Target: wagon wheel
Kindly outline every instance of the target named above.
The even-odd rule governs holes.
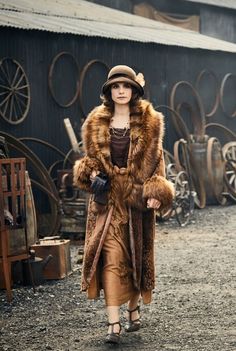
[[[226,163],[225,170],[224,179],[228,189],[233,197],[236,197],[236,162],[234,161],[227,161]]]
[[[174,205],[175,215],[178,222],[180,226],[185,226],[189,221],[191,215],[192,215],[194,207],[194,198],[192,194],[192,192],[189,185],[189,179],[187,173],[184,171],[180,171],[176,177],[175,182],[175,198]]]
[[[228,161],[226,160],[231,160],[236,162],[236,141],[232,141],[234,142],[230,142],[224,145],[222,149],[223,155],[225,160]]]
[[[11,124],[18,124],[22,122],[26,117],[29,110],[30,102],[30,89],[28,79],[22,67],[16,60],[9,58],[3,58],[0,62],[0,114],[4,120]]]
[[[176,164],[176,168],[179,172],[183,170],[187,173],[190,190],[195,203],[198,208],[204,208],[206,204],[206,194],[205,192],[203,180],[197,177],[192,176],[195,172],[196,165],[192,162],[191,161],[191,153],[189,149],[188,144],[185,139],[181,139],[177,141],[176,141],[174,145],[174,156]]]
[[[228,189],[233,196],[236,197],[236,142],[229,142],[223,146],[222,150],[224,158],[226,161],[225,171],[224,175],[224,179]]]

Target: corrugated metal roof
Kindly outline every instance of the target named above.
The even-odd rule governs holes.
[[[49,16],[58,16],[62,17],[80,19],[105,23],[111,23],[124,24],[135,27],[139,26],[151,28],[167,28],[174,29],[171,25],[166,24],[152,20],[139,16],[137,16],[124,12],[82,0],[38,0],[34,2],[33,0],[0,0],[0,8],[7,10],[13,10],[28,13],[42,14]]]
[[[215,6],[228,8],[236,10],[236,1],[234,0],[184,0],[187,1],[199,3]]]
[[[38,0],[35,2],[28,0],[8,0],[4,1],[0,0],[0,26],[5,26],[26,29],[33,29],[61,33],[70,33],[80,35],[128,40],[149,43],[154,43],[172,46],[178,46],[211,50],[216,50],[232,52],[236,52],[236,44],[231,43],[206,36],[170,25],[119,11],[81,0]]]

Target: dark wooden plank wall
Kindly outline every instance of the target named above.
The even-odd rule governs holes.
[[[236,73],[236,67],[235,54],[210,51],[131,42],[60,34],[37,31],[1,28],[0,35],[1,44],[0,53],[1,58],[8,56],[18,60],[26,71],[31,87],[31,105],[29,113],[24,122],[16,126],[10,125],[0,118],[0,129],[18,137],[26,136],[40,138],[56,146],[65,152],[69,150],[70,146],[63,122],[64,117],[70,117],[78,135],[82,120],[84,116],[78,99],[73,105],[67,108],[60,107],[51,96],[48,85],[48,74],[50,65],[53,59],[59,52],[66,51],[72,53],[77,60],[81,71],[88,62],[94,59],[99,59],[111,66],[117,64],[127,64],[144,73],[150,98],[154,105],[163,104],[169,104],[169,95],[174,84],[182,79],[194,84],[197,76],[202,69],[209,69],[214,71],[220,82],[226,73]],[[106,69],[99,64],[92,67],[86,76],[83,88],[83,107],[86,113],[95,105],[99,103],[99,92],[106,75]],[[70,97],[74,90],[76,70],[73,62],[65,61],[65,67],[60,65],[54,78],[55,91],[61,99]],[[236,119],[231,119],[224,115],[220,106],[211,121],[221,123],[236,132]],[[170,151],[176,138],[176,134],[172,125],[170,118],[167,113],[166,122],[166,132],[165,145]],[[48,167],[55,158],[54,153],[46,152],[44,147],[32,145],[32,149],[38,152],[40,157]],[[214,87],[206,85],[206,92],[212,91],[214,96]],[[230,102],[234,105],[235,89],[234,91]],[[187,99],[185,91],[182,98]]]
[[[231,42],[236,43],[236,10],[232,10],[224,8],[221,8],[213,6],[202,6],[200,11],[200,15],[201,21],[200,20],[201,33],[224,40]]]

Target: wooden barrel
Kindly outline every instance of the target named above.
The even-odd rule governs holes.
[[[224,184],[224,162],[220,142],[215,138],[209,138],[208,136],[204,142],[195,142],[190,145],[190,157],[192,173],[193,178],[197,193],[204,197],[203,191],[205,193],[205,200],[207,205],[222,203],[222,195]]]
[[[200,208],[204,208],[206,204],[205,176],[204,171],[205,169],[206,171],[206,155],[207,143],[205,142],[194,142],[189,145],[190,152],[190,157],[189,157],[191,168],[191,174],[196,192],[198,201],[197,206]]]
[[[212,136],[208,141],[207,148],[207,171],[209,184],[211,188],[212,194],[212,198],[209,199],[209,203],[217,203],[224,204],[226,200],[222,195],[224,188],[224,179],[225,165],[225,161],[223,157],[222,148],[220,143],[218,139]]]

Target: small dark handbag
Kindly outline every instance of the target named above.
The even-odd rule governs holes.
[[[94,201],[103,205],[106,205],[108,201],[108,193],[110,186],[109,178],[108,177],[105,173],[101,172],[94,178],[94,179],[91,184],[91,188],[93,193],[94,193]]]

